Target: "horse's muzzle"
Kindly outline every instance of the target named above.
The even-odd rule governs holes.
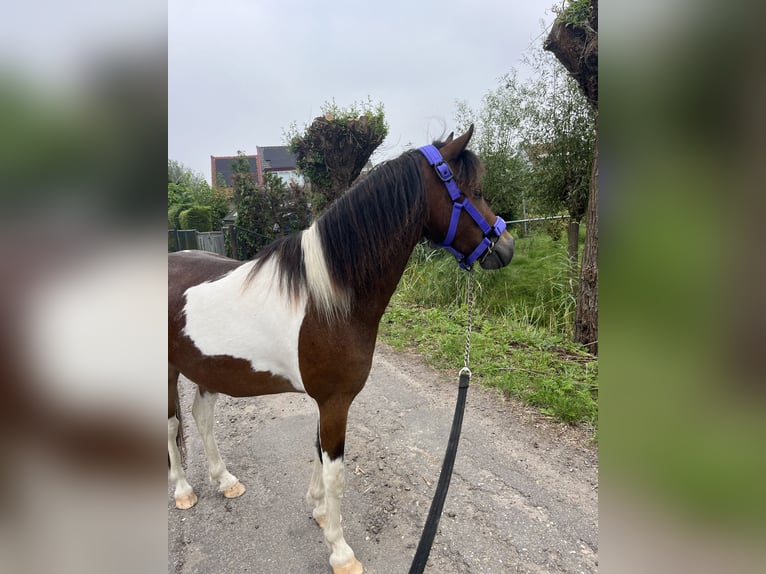
[[[481,258],[480,265],[483,269],[490,270],[502,268],[510,263],[513,257],[515,241],[506,230],[495,243],[489,252]]]

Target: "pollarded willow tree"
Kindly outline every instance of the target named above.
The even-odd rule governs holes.
[[[557,18],[544,44],[544,49],[551,51],[570,73],[589,102],[597,121],[598,111],[598,0],[571,0]],[[598,353],[598,137],[596,132],[587,212],[586,235],[577,299],[574,338],[594,353]]]
[[[299,171],[310,183],[311,190],[312,214],[316,218],[336,199],[353,184],[373,153],[384,140],[388,133],[388,126],[385,120],[383,103],[373,104],[369,98],[367,102],[354,103],[348,108],[341,108],[334,102],[324,104],[321,109],[322,115],[318,117],[300,134],[295,126],[291,127],[286,136],[291,150],[296,156]]]

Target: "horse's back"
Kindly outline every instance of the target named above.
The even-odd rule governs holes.
[[[168,254],[168,283],[170,300],[181,295],[185,290],[192,286],[221,277],[244,263],[215,253],[197,250],[186,250]]]

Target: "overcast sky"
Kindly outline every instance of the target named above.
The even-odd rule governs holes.
[[[522,55],[544,40],[543,25],[549,26],[554,17],[551,8],[555,0],[387,0],[383,2],[287,0],[170,0],[168,6],[168,156],[210,179],[210,155],[233,155],[239,150],[254,154],[257,146],[284,145],[284,133],[294,121],[300,130],[319,114],[322,104],[333,99],[341,108],[369,98],[384,105],[390,134],[373,157],[374,162],[396,156],[406,149],[428,143],[455,128],[455,101],[466,100],[473,109],[479,108],[483,94],[497,85],[498,78],[512,68],[522,69]]]

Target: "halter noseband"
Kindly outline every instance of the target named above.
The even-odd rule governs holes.
[[[464,269],[470,269],[475,261],[480,258],[484,258],[492,252],[494,245],[506,228],[506,222],[498,215],[494,225],[490,226],[466,196],[460,201],[461,193],[449,166],[442,157],[438,149],[433,144],[419,148],[419,149],[445,185],[453,203],[453,208],[449,228],[447,234],[442,242],[436,244],[452,253],[456,258],[460,267]],[[452,246],[456,233],[460,216],[464,209],[480,228],[484,236],[482,240],[469,255],[460,252]],[[489,238],[494,234],[494,239]]]

